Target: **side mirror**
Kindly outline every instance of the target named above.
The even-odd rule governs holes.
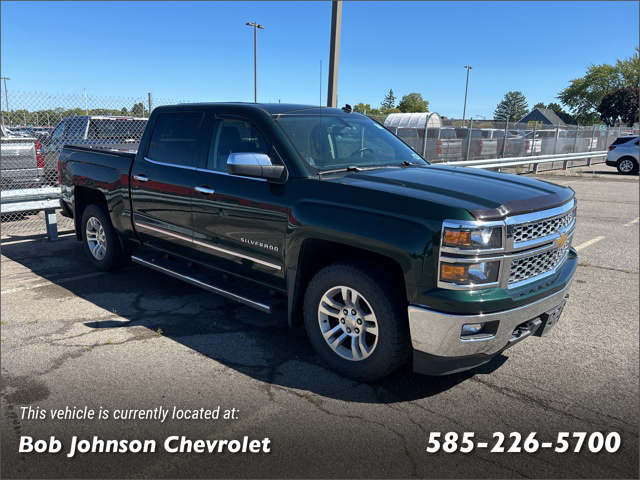
[[[283,165],[273,165],[268,155],[261,153],[231,153],[228,158],[227,163],[227,170],[229,174],[254,178],[261,178],[274,181],[281,179],[285,168]]]

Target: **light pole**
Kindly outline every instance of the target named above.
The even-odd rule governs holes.
[[[463,67],[467,69],[466,83],[465,92],[464,106],[463,115],[463,121],[465,120],[466,112],[466,106],[468,89],[469,73],[470,69],[472,69],[472,66],[465,66]]]
[[[7,80],[11,80],[11,78],[6,77],[2,77],[0,78],[4,81],[5,95],[6,105],[7,115],[9,115],[8,93],[6,82]]]
[[[337,94],[338,85],[338,70],[340,47],[341,24],[342,10],[342,1],[338,0],[332,2],[331,32],[330,45],[329,68],[327,107],[337,107],[338,93]]]
[[[254,103],[257,103],[257,29],[264,29],[264,26],[259,24],[256,22],[247,22],[246,25],[248,26],[252,26],[254,30]]]

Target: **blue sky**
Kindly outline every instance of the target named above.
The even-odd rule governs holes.
[[[253,101],[253,31],[244,23],[255,20],[267,27],[258,36],[258,100],[317,104],[320,96],[320,59],[323,63],[322,102],[326,102],[331,9],[330,1],[292,2],[1,2],[1,75],[10,77],[9,90],[80,94],[85,87],[89,95],[143,97],[150,91],[157,98],[199,101]],[[343,10],[338,99],[340,104],[364,102],[377,108],[390,87],[397,96],[419,91],[430,102],[430,110],[451,117],[462,117],[466,64],[472,65],[466,116],[492,116],[496,105],[508,90],[521,90],[531,106],[538,101],[551,102],[570,80],[583,75],[589,64],[614,63],[616,59],[630,57],[639,41],[639,3],[603,1],[572,2],[386,2],[344,1]]]

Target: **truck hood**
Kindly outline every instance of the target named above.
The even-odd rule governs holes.
[[[368,171],[352,172],[338,176],[330,175],[322,178],[322,180],[414,197],[466,209],[478,220],[500,220],[507,216],[533,212],[561,205],[569,201],[575,194],[571,188],[527,177],[501,173],[466,167],[458,167],[442,165],[430,165],[423,167],[405,167],[376,169]]]

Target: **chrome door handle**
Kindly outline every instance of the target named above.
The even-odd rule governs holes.
[[[134,179],[139,181],[141,182],[145,182],[149,180],[147,176],[143,174],[139,175],[134,175]]]
[[[195,187],[195,190],[205,195],[209,195],[214,193],[214,190],[206,186],[198,186],[200,187]]]

